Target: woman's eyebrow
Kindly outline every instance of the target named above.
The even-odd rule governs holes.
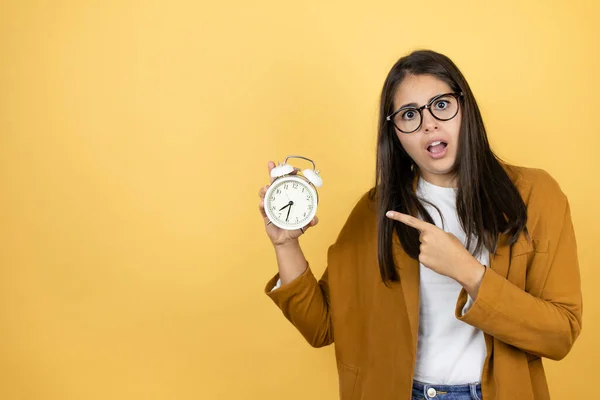
[[[418,108],[419,107],[416,103],[412,102],[414,103],[408,103],[403,105],[398,109],[402,109],[408,107]],[[433,96],[428,100],[428,102],[426,103],[428,103],[434,98],[440,94],[438,94]]]
[[[408,103],[403,105],[398,109],[401,109],[409,107],[413,108],[417,108],[419,106],[415,103]]]

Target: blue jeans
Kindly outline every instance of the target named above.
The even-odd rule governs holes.
[[[482,400],[481,383],[475,383],[455,385],[439,385],[427,384],[416,381],[413,381],[412,397],[411,400]]]

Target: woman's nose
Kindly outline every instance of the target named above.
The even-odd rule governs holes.
[[[438,121],[434,118],[429,110],[423,110],[423,128],[425,132],[431,132],[439,129]]]

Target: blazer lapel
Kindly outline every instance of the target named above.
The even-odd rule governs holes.
[[[416,349],[418,335],[419,317],[420,273],[420,266],[419,261],[412,258],[405,252],[400,242],[399,238],[395,229],[394,229],[392,238],[394,259],[396,264],[399,269],[400,281],[404,297],[412,335],[413,343]],[[413,178],[412,186],[414,193],[418,188],[419,175],[417,172]]]
[[[418,333],[419,315],[419,285],[420,273],[418,260],[413,259],[406,253],[402,247],[396,232],[394,231],[392,243],[394,260],[399,269],[400,281],[406,305],[413,341],[416,346],[416,341]]]
[[[502,277],[506,278],[508,275],[511,253],[511,247],[509,244],[508,235],[503,234],[499,234],[498,243],[497,249],[495,254],[490,254],[490,263],[489,267]]]

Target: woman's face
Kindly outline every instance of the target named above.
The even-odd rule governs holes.
[[[422,109],[422,123],[418,130],[407,134],[395,129],[396,134],[405,150],[419,168],[423,178],[434,185],[449,187],[455,187],[456,183],[452,171],[456,158],[463,109],[459,108],[458,114],[453,118],[447,121],[441,121],[433,117],[428,109]],[[434,97],[438,95],[453,92],[448,84],[433,75],[407,75],[398,88],[393,98],[394,111],[410,103],[410,107],[420,107],[428,103]],[[446,102],[435,102],[430,107],[440,110],[447,106]],[[418,117],[413,113],[409,113],[403,118],[408,119]]]

